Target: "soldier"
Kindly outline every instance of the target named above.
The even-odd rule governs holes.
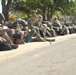
[[[40,27],[42,26],[43,17],[40,15],[38,16],[38,20],[35,25],[35,26]]]
[[[32,16],[28,21],[28,27],[30,31],[31,36],[34,36],[35,35],[37,40],[39,41],[43,41],[44,43],[45,39],[41,37],[39,33],[36,31],[36,27],[33,25],[35,24],[34,21],[37,16],[36,15],[35,13],[33,16],[32,14]]]
[[[1,13],[0,14],[0,24],[3,24],[5,19],[4,15]]]
[[[45,36],[44,33],[42,24],[43,18],[40,14],[38,17],[38,21],[35,23],[35,27],[40,35],[42,36],[40,37],[44,37]]]
[[[56,32],[57,36],[58,35],[60,34],[60,30],[62,30],[62,26],[60,22],[57,18],[54,18],[53,27]]]
[[[28,28],[30,29],[34,26],[34,22],[37,16],[38,15],[34,14],[30,17],[32,18],[29,18],[28,23]]]
[[[40,33],[41,36],[45,38],[46,36],[51,37],[51,33],[49,32],[48,27],[50,29],[46,24],[42,24],[43,18],[40,14],[38,17],[39,17],[36,25],[39,29]]]
[[[13,34],[14,42],[16,44],[24,44],[25,43],[24,40],[24,36],[21,31],[21,30],[16,29],[15,32],[14,36]]]
[[[0,38],[0,50],[11,50],[12,49],[12,45],[9,43],[7,43],[7,40],[5,38],[1,37]]]
[[[18,47],[18,45],[13,44],[11,40],[6,31],[7,30],[5,30],[0,27],[0,37],[1,37],[7,41],[3,42],[7,45],[8,43],[12,48],[13,49],[19,48]]]

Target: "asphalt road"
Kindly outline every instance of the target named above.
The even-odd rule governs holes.
[[[49,45],[42,48],[38,48],[35,50],[31,52],[30,51],[26,53],[24,53],[20,55],[16,56],[12,58],[7,59],[2,61],[0,61],[0,75],[76,75],[76,38],[74,37],[72,38],[70,38],[70,39],[55,43],[51,44],[47,44]]]

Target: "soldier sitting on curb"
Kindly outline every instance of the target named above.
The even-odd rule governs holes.
[[[1,13],[0,14],[0,24],[3,24],[5,19],[4,15]]]
[[[60,36],[60,31],[62,30],[62,26],[60,22],[57,18],[54,18],[53,27],[53,28],[58,36],[59,34]]]
[[[10,42],[8,43],[6,42],[7,40],[1,37],[0,38],[0,50],[11,50],[12,48],[12,46]]]
[[[36,37],[37,41],[43,41],[44,43],[45,39],[41,37],[39,33],[38,33],[36,29],[37,29],[35,25],[34,27],[35,22],[34,21],[37,17],[36,13],[35,15],[34,13],[28,21],[28,30],[30,30],[31,37],[34,36]]]
[[[37,41],[44,42],[46,41],[46,37],[45,39],[45,37],[41,37],[41,36],[36,29],[37,29],[36,26],[33,25],[35,24],[34,21],[36,17],[35,13],[34,15],[31,15],[33,16],[29,19],[28,23],[28,27],[30,31],[31,36],[35,35]],[[47,41],[51,41],[49,42],[54,41],[55,41],[55,39],[53,40],[48,40]]]
[[[20,30],[16,29],[15,32],[14,36],[13,34],[14,42],[16,44],[24,44],[25,43],[24,40],[24,36]]]
[[[53,31],[46,25],[48,24],[44,24],[42,23],[43,19],[43,16],[42,15],[38,15],[38,20],[35,24],[35,26],[39,28],[39,32],[40,36],[46,40],[47,41],[46,37],[47,38],[48,37],[52,37],[51,31]],[[48,41],[50,41],[49,39]]]
[[[0,42],[5,44],[7,47],[7,45],[11,47],[8,49],[14,49],[18,48],[18,45],[12,43],[12,42],[6,31],[7,30],[5,30],[0,27],[0,33],[1,41]],[[3,50],[9,50],[5,47],[6,46],[2,47],[2,51]],[[5,40],[6,41],[3,40],[4,38]],[[1,45],[0,47],[1,48]],[[1,50],[1,49],[0,49],[0,50]]]

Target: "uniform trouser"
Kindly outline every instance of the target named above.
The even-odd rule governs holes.
[[[46,31],[46,36],[51,37],[52,36],[50,32],[47,30]]]
[[[46,38],[42,38],[38,32],[33,28],[31,30],[31,36],[35,35],[36,39],[39,41],[43,41],[44,43],[45,39]]]
[[[2,30],[1,32],[0,30],[0,36],[7,40],[7,42],[11,42],[9,43],[13,44],[10,38],[7,33],[7,32]]]
[[[45,35],[44,34],[43,30],[41,28],[39,29],[41,37],[43,37],[43,39]]]
[[[11,43],[9,44],[13,46],[11,47],[15,49],[19,46],[13,44],[10,38],[7,33],[8,32],[2,31],[0,32],[0,36],[4,38],[5,40],[6,38],[6,42],[9,43]]]
[[[2,41],[0,41],[0,50],[11,50],[12,49],[12,45],[10,43],[6,43]]]

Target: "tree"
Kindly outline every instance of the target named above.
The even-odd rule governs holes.
[[[19,2],[20,1],[24,1],[25,2],[27,0],[1,0],[2,6],[2,13],[4,14],[6,22],[9,18],[9,14],[12,3],[16,1]]]
[[[76,7],[76,0],[13,0],[12,5],[13,3],[12,8],[13,9],[16,11],[21,11],[28,15],[28,18],[31,14],[35,13],[43,15],[44,20],[45,20],[45,16],[47,16],[49,20],[51,19],[54,14],[54,11],[56,13],[57,12],[61,12],[63,14],[69,15],[73,15],[73,13],[76,14],[76,9],[75,11]]]
[[[14,9],[20,11],[24,11],[28,16],[29,18],[29,15],[35,13],[43,15],[44,20],[45,20],[45,16],[47,13],[47,6],[50,8],[51,5],[53,0],[26,0],[26,2],[21,1],[16,3],[17,2],[14,3],[15,7]],[[49,11],[48,12],[49,14]]]
[[[8,16],[10,7],[12,2],[12,0],[2,0],[2,13],[4,14],[6,22],[8,20]]]

